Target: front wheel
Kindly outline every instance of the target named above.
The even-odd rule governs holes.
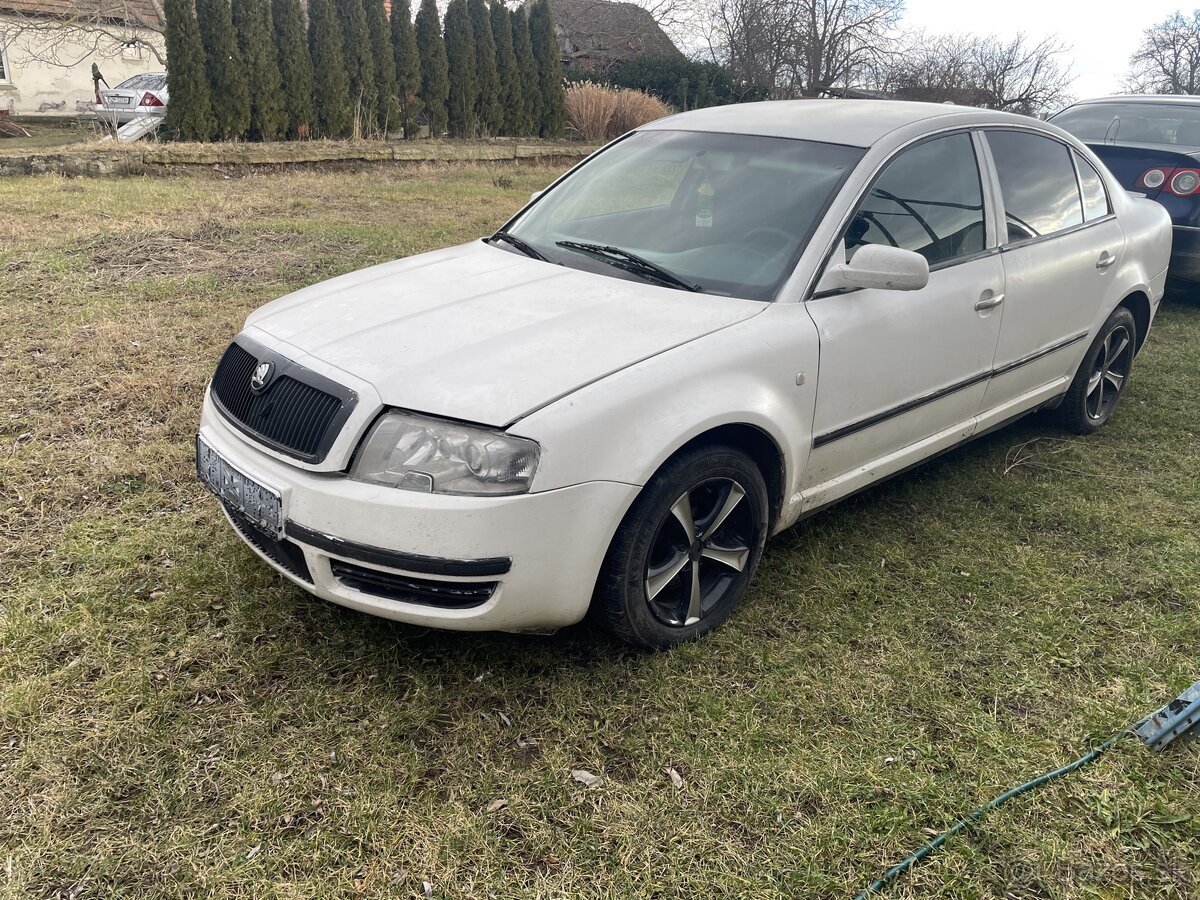
[[[701,447],[684,453],[667,463],[648,483],[617,530],[599,577],[593,612],[602,624],[625,642],[647,649],[663,649],[701,636],[722,623],[744,595],[765,545],[768,525],[768,500],[764,479],[752,459],[732,447]]]
[[[1080,434],[1092,433],[1108,422],[1116,408],[1128,381],[1137,347],[1136,323],[1131,312],[1126,307],[1118,307],[1107,320],[1085,356],[1061,404],[1056,411],[1059,422],[1064,428]]]

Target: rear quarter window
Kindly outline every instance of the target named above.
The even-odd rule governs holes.
[[[1085,159],[1075,152],[1074,157],[1078,171],[1084,209],[1084,215],[1085,221],[1091,221],[1108,215],[1111,210],[1108,195],[1103,180],[1098,171]]]
[[[1024,131],[990,130],[985,133],[996,167],[1004,203],[1008,243],[1049,235],[1082,224],[1084,220],[1079,188],[1071,153],[1067,146],[1053,139]]]

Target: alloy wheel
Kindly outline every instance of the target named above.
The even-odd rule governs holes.
[[[701,481],[678,498],[660,524],[647,556],[644,578],[646,600],[655,619],[671,628],[692,626],[718,608],[733,589],[750,560],[755,539],[755,519],[744,487],[732,478],[721,477]]]
[[[1107,418],[1115,406],[1131,368],[1133,357],[1133,340],[1129,330],[1122,324],[1108,333],[1094,360],[1093,369],[1089,377],[1086,389],[1085,409],[1090,419],[1097,421]]]

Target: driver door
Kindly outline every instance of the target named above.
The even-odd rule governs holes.
[[[811,457],[805,476],[806,508],[823,505],[969,437],[985,392],[1000,331],[1004,275],[985,191],[975,137],[964,131],[928,139],[901,151],[884,169],[861,202],[842,240],[848,259],[864,243],[888,244],[921,253],[930,263],[928,286],[913,292],[870,289],[816,293],[805,303],[821,338]]]

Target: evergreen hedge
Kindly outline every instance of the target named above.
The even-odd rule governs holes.
[[[397,97],[399,104],[400,125],[406,139],[413,139],[417,133],[417,118],[423,105],[419,96],[421,89],[421,67],[409,0],[392,0],[391,13],[391,29]]]
[[[172,95],[166,120],[171,134],[192,140],[253,138],[257,140],[385,134],[400,128],[407,138],[419,133],[418,116],[424,112],[432,136],[441,136],[447,129],[457,137],[493,135],[560,137],[565,123],[562,65],[549,0],[533,0],[510,12],[504,0],[450,0],[443,21],[435,0],[422,0],[413,22],[411,0],[391,0],[379,0],[165,0]],[[692,63],[645,61],[629,67],[628,77],[654,81],[692,106],[724,98],[717,69],[701,71]]]
[[[533,55],[536,61],[541,102],[540,114],[538,120],[538,134],[544,138],[561,138],[565,123],[564,91],[560,52],[548,0],[535,0],[529,10],[529,32]]]
[[[192,0],[164,0],[165,39],[170,77],[171,100],[168,104],[166,114],[166,126],[168,133],[179,140],[194,141],[208,141],[216,131],[216,125],[213,116],[202,41],[194,12]]]
[[[451,136],[460,137],[475,137],[477,123],[475,111],[478,94],[477,61],[473,31],[466,0],[450,0],[445,15],[445,36],[446,54],[449,71],[448,125]]]
[[[526,118],[525,108],[527,104],[513,46],[511,17],[502,0],[492,0],[489,13],[493,39],[496,49],[497,71],[500,89],[501,120],[498,133],[513,136],[522,135],[521,124]]]
[[[221,140],[240,139],[247,131],[250,124],[250,98],[245,69],[232,20],[232,10],[229,0],[196,0],[196,16],[203,45],[215,126],[212,137]]]
[[[477,87],[476,91],[475,116],[479,131],[486,135],[498,135],[503,128],[504,113],[502,102],[502,91],[498,68],[497,49],[492,31],[491,20],[486,0],[466,0],[471,24],[475,50]]]
[[[450,88],[447,56],[436,0],[422,0],[415,21],[415,34],[420,63],[421,83],[420,96],[425,108],[431,137],[440,137],[447,127],[447,104]]]
[[[287,126],[287,118],[270,5],[269,0],[233,0],[233,18],[245,66],[245,73],[249,88],[250,117],[247,135],[251,140],[274,141],[283,137]]]
[[[314,104],[314,72],[305,31],[304,14],[299,0],[272,0],[272,11],[286,119],[286,135],[293,139],[310,136],[315,119]]]
[[[339,138],[349,135],[351,126],[351,112],[349,80],[342,53],[342,31],[334,6],[334,0],[309,0],[308,8],[309,22],[309,44],[315,84],[314,96],[315,120],[320,137]]]
[[[543,109],[543,100],[537,62],[533,54],[527,15],[524,7],[520,7],[512,12],[511,17],[514,51],[517,62],[523,100],[520,117],[516,122],[514,133],[524,136],[536,136]]]

